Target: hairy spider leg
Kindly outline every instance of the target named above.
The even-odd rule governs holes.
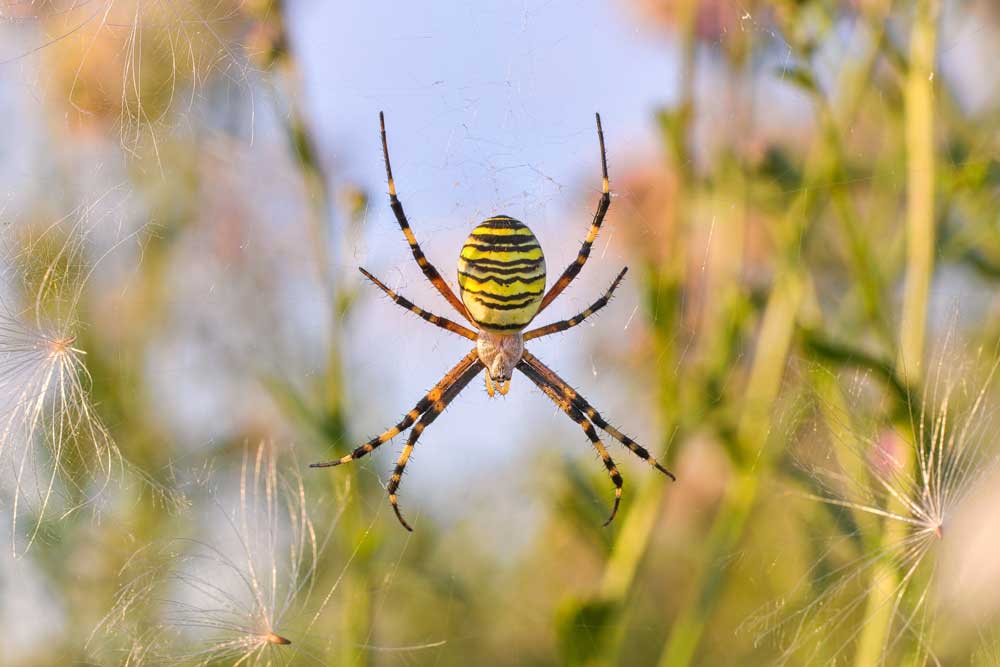
[[[602,171],[602,193],[589,231],[575,260],[566,269],[545,295],[542,299],[538,312],[543,311],[574,279],[579,273],[590,254],[592,246],[599,232],[607,211],[610,205],[610,196],[606,154],[603,131],[601,123],[600,114],[595,114],[600,148]]]
[[[393,473],[387,486],[390,502],[399,521],[407,530],[412,532],[412,528],[402,516],[398,506],[397,493],[405,468],[418,439],[423,432],[444,410],[448,405],[467,385],[478,373],[483,368],[482,363],[478,361],[461,374],[455,380],[431,406],[414,426],[409,435],[408,440],[398,459]]]
[[[551,384],[536,370],[527,364],[517,366],[530,379],[563,411],[582,428],[601,458],[615,487],[615,497],[611,513],[603,525],[607,526],[616,516],[620,503],[622,492],[623,480],[614,462],[599,437],[592,423],[559,389]]]
[[[426,277],[455,310],[471,322],[472,320],[465,306],[457,297],[435,268],[426,257],[419,245],[409,224],[402,205],[397,196],[396,189],[391,169],[384,118],[384,114],[380,111],[379,116],[382,146],[389,190],[390,206],[409,245],[415,260]]]
[[[434,386],[404,417],[399,423],[355,449],[350,453],[338,459],[320,463],[314,463],[309,466],[316,468],[337,466],[363,457],[411,426],[418,418],[434,406],[456,383],[464,378],[464,374],[474,368],[476,373],[481,367],[477,350],[473,349]]]
[[[564,331],[581,323],[607,305],[629,268],[624,267],[604,294],[588,308],[574,317],[528,331],[523,334],[523,340],[526,341]]]
[[[632,451],[637,456],[676,482],[676,476],[663,466],[643,447],[609,423],[600,414],[589,402],[559,376],[536,357],[525,350],[518,368],[530,376],[528,369],[549,384],[568,401],[581,411],[596,425]]]
[[[471,330],[446,318],[436,315],[424,310],[389,288],[373,275],[363,268],[359,267],[359,271],[393,300],[397,304],[434,325],[471,340],[476,340],[477,334]]]

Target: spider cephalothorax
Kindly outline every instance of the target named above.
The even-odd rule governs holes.
[[[361,272],[396,302],[427,321],[477,343],[473,349],[393,427],[340,458],[313,467],[335,466],[363,457],[404,430],[414,426],[386,488],[393,508],[403,526],[411,530],[399,511],[396,493],[413,448],[422,432],[481,370],[485,370],[486,388],[491,397],[497,388],[501,394],[507,394],[514,369],[520,370],[582,428],[605,465],[616,489],[612,511],[605,525],[614,518],[620,502],[623,480],[597,433],[598,427],[673,480],[674,476],[649,455],[647,450],[604,420],[600,413],[554,372],[524,348],[526,341],[572,328],[606,305],[628,269],[622,269],[607,291],[593,305],[575,317],[526,331],[527,326],[568,286],[584,266],[610,204],[609,181],[600,115],[597,119],[603,178],[601,197],[589,231],[575,261],[570,264],[546,293],[545,257],[535,236],[523,223],[503,214],[482,221],[471,233],[461,251],[458,266],[459,299],[423,253],[408,222],[396,192],[389,159],[384,121],[380,112],[381,136],[389,189],[390,204],[418,265],[437,290],[462,317],[476,327],[476,331],[422,309],[393,291],[362,267]]]
[[[491,397],[494,396],[494,382],[502,395],[508,392],[513,371],[521,360],[524,352],[523,339],[520,332],[509,334],[500,334],[481,329],[477,339],[477,353],[480,361],[486,369],[485,375],[487,391]]]

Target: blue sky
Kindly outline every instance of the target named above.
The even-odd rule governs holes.
[[[501,211],[522,219],[539,235],[553,275],[574,257],[590,220],[601,182],[593,112],[603,114],[612,182],[633,163],[655,156],[653,110],[676,98],[678,75],[670,39],[661,32],[643,31],[627,3],[579,2],[521,3],[338,3],[298,0],[289,4],[292,37],[303,77],[304,104],[335,183],[354,183],[374,194],[361,243],[336,249],[343,275],[356,280],[355,266],[362,264],[426,308],[447,315],[447,306],[419,275],[383,196],[386,190],[377,125],[379,109],[386,112],[397,185],[415,230],[443,274],[451,279],[461,242],[478,220]],[[522,493],[539,501],[547,491],[525,488],[524,466],[541,459],[534,446],[601,468],[579,429],[520,375],[506,398],[489,401],[478,379],[424,437],[402,495],[413,513],[429,510],[453,518],[459,497],[477,508],[495,496]],[[358,311],[347,333],[350,396],[358,435],[363,438],[395,422],[468,348],[468,343],[424,324],[388,302],[375,289],[361,286]],[[626,383],[591,352],[603,341],[624,341],[636,331],[625,326],[638,305],[627,281],[620,295],[595,323],[532,346],[534,350],[590,398],[614,423],[652,445],[658,440],[634,383]],[[20,184],[39,183],[32,153],[48,136],[33,110],[45,85],[34,68],[41,61],[30,56],[7,66],[0,96],[15,91],[16,119],[26,130],[0,140],[0,154],[6,156],[1,208]],[[545,315],[554,318],[568,317],[591,303],[630,259],[621,245],[607,246],[615,231],[619,198],[585,273]],[[263,120],[251,150],[263,155],[283,142],[278,126]],[[404,439],[399,438],[365,466],[384,480]],[[108,153],[104,179],[128,178],[115,156]],[[626,463],[629,454],[620,448],[616,455],[628,475],[648,475],[647,468]],[[504,502],[493,520],[516,516]],[[178,373],[188,366],[180,357],[169,361]],[[610,485],[594,502],[610,501]],[[194,418],[191,428],[212,437]],[[8,26],[2,34],[31,34]]]

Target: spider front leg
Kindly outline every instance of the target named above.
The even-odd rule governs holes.
[[[384,114],[380,111],[379,117],[382,144],[390,198],[390,205],[401,229],[409,245],[414,258],[426,277],[453,308],[469,321],[473,322],[465,306],[457,297],[435,268],[426,257],[419,245],[409,224],[402,205],[397,196],[396,189],[391,169],[384,118]]]
[[[442,413],[447,406],[468,384],[479,372],[483,367],[477,356],[476,362],[458,376],[432,404],[415,425],[409,435],[408,440],[398,459],[393,473],[387,486],[390,502],[397,517],[403,527],[412,532],[412,528],[403,518],[399,509],[396,493],[401,482],[402,476],[413,449],[422,432]]]
[[[470,372],[474,375],[481,367],[477,350],[473,349],[434,386],[399,423],[354,450],[341,458],[325,462],[309,464],[311,468],[331,467],[341,465],[363,457],[411,426],[418,418],[440,401],[455,384],[463,380],[466,374]]]
[[[588,308],[581,313],[569,319],[560,321],[528,331],[523,334],[523,340],[526,341],[564,331],[581,323],[607,305],[616,289],[629,268],[624,267],[604,294]]]
[[[544,296],[538,310],[540,314],[574,279],[579,273],[589,256],[593,244],[599,232],[610,203],[609,183],[606,153],[600,115],[595,113],[596,118],[601,157],[602,175],[602,193],[589,231],[575,261],[568,266],[552,287]]]
[[[392,299],[395,303],[412,312],[426,321],[439,327],[471,340],[477,340],[477,334],[469,329],[447,319],[424,310],[417,306],[406,298],[399,295],[384,284],[380,280],[363,268],[359,267],[359,271]]]
[[[607,526],[615,517],[619,507],[622,493],[623,480],[614,462],[599,437],[593,425],[583,413],[555,386],[546,381],[544,377],[529,365],[522,361],[517,367],[527,376],[558,406],[574,421],[579,424],[600,456],[615,487],[615,498],[611,513],[603,525]]]

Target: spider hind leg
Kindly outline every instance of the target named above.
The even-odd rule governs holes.
[[[622,494],[623,482],[621,475],[590,420],[555,386],[550,383],[530,365],[522,361],[518,368],[536,384],[550,399],[574,421],[580,426],[601,458],[615,487],[615,495],[611,513],[603,525],[608,526],[615,517],[619,508]]]
[[[463,374],[469,372],[471,367],[475,367],[477,372],[480,366],[477,350],[472,350],[435,385],[404,417],[399,423],[355,449],[350,453],[340,458],[324,462],[309,464],[313,468],[331,467],[344,464],[363,457],[370,453],[408,428],[420,417],[434,406],[457,382],[461,381]]]
[[[411,431],[406,444],[397,461],[396,465],[386,489],[389,496],[390,504],[402,526],[412,533],[413,529],[403,517],[398,506],[397,491],[407,464],[418,439],[425,429],[429,425],[441,414],[448,405],[465,387],[480,370],[482,366],[477,357],[475,362],[457,376],[453,381],[432,404],[415,425]]]
[[[630,450],[638,457],[676,482],[676,476],[661,464],[643,447],[631,438],[606,421],[598,411],[583,397],[559,376],[536,357],[525,351],[520,369],[527,374],[525,368],[529,368],[543,381],[550,385],[567,401],[578,409],[592,422]]]

